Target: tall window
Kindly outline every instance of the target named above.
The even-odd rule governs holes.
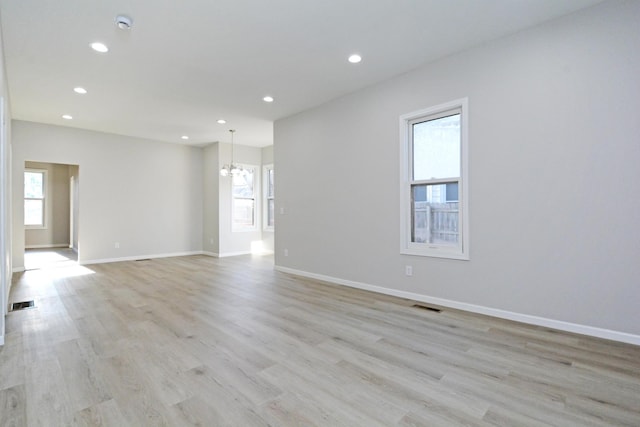
[[[256,212],[255,181],[255,167],[245,167],[241,173],[232,176],[232,191],[233,203],[232,207],[233,223],[233,231],[255,230],[256,226]]]
[[[46,171],[42,170],[26,170],[24,173],[24,225],[29,228],[45,228],[45,208],[46,186]]]
[[[264,226],[266,230],[273,230],[275,222],[275,211],[274,188],[274,170],[273,165],[264,166],[264,180],[265,192],[264,215]]]
[[[402,237],[401,253],[409,254],[462,259],[469,259],[468,237],[467,144],[467,101],[465,99],[401,116],[401,134],[403,152],[401,165],[403,177],[401,185]]]

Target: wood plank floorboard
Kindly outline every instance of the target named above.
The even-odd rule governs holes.
[[[414,426],[640,426],[640,347],[443,308],[440,313],[412,307],[415,302],[275,272],[272,258],[244,256],[218,259],[203,255],[83,266],[67,266],[15,273],[10,301],[35,300],[36,307],[7,314],[5,345],[0,348],[0,426],[286,426]]]

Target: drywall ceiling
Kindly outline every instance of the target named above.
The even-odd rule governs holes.
[[[228,128],[237,129],[235,143],[262,147],[273,143],[273,121],[296,113],[402,73],[439,58],[598,3],[599,0],[188,0],[0,0],[4,52],[12,115],[15,119],[67,126],[176,143],[200,145],[217,141],[229,142]],[[118,13],[133,17],[133,27],[123,32],[113,23]],[[111,49],[106,55],[94,52],[88,45],[99,40]],[[350,64],[346,58],[357,51],[364,58],[360,64]],[[82,86],[89,92],[79,96],[72,88]],[[266,94],[276,98],[272,104],[261,100]],[[73,116],[73,120],[62,120],[63,113]],[[227,124],[215,122],[222,117]]]

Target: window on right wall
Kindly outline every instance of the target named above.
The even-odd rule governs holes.
[[[245,166],[239,174],[232,175],[232,231],[251,231],[256,229],[256,203],[255,180],[255,166]]]
[[[263,180],[264,184],[264,197],[265,201],[264,206],[264,229],[268,231],[273,231],[275,223],[275,211],[274,188],[274,166],[272,164],[263,166],[264,176]]]
[[[468,104],[467,99],[462,99],[400,116],[401,142],[401,237],[401,253],[405,254],[458,259],[469,259],[468,181],[468,143],[467,138]]]

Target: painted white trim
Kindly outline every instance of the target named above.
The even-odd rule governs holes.
[[[463,98],[428,108],[401,115],[399,119],[400,159],[400,186],[399,190],[400,200],[400,253],[404,255],[424,256],[463,260],[470,260],[469,213],[469,183],[468,140],[469,134],[468,130],[469,114],[468,98]],[[460,147],[461,173],[459,178],[460,224],[461,240],[458,246],[454,247],[411,242],[410,234],[411,222],[411,214],[410,203],[411,199],[410,188],[413,181],[411,161],[410,123],[414,120],[428,116],[436,116],[442,113],[447,113],[452,110],[460,110],[461,126],[461,143]],[[425,182],[437,182],[440,180],[425,180]],[[441,180],[446,183],[452,180]]]
[[[20,267],[13,267],[12,270],[13,273],[17,273],[24,272],[25,270],[24,266]]]
[[[151,259],[160,258],[175,257],[197,255],[201,255],[204,253],[201,251],[190,251],[188,252],[181,252],[161,254],[143,255],[104,259],[84,260],[79,261],[79,265],[85,265],[107,263],[119,262],[128,261],[133,261],[143,259]]]
[[[5,316],[8,311],[8,302],[12,279],[10,272],[12,268],[11,263],[11,203],[10,199],[11,189],[10,179],[11,169],[11,156],[10,145],[6,135],[5,104],[5,100],[4,96],[0,96],[0,166],[2,170],[0,173],[0,345],[4,345],[4,336],[6,328]]]
[[[55,248],[68,248],[70,247],[68,243],[63,243],[65,244],[53,244],[35,245],[31,245],[25,246],[25,249],[34,249]]]
[[[276,265],[275,270],[281,272],[350,287],[432,304],[514,321],[579,334],[631,344],[640,345],[640,336],[628,333],[590,326],[551,319],[503,310],[445,299],[372,285],[294,269]]]
[[[207,251],[203,251],[202,254],[208,256],[212,257],[219,258],[219,254],[217,253]]]
[[[268,189],[269,181],[268,174],[269,170],[275,171],[273,163],[263,165],[262,170],[262,184],[263,189],[262,194],[263,201],[262,208],[262,217],[263,231],[270,232],[274,232],[275,228],[273,225],[269,226],[268,223],[268,208],[269,204]],[[270,199],[275,201],[275,184],[274,187],[274,193]],[[274,210],[274,223],[275,221],[275,207]]]

